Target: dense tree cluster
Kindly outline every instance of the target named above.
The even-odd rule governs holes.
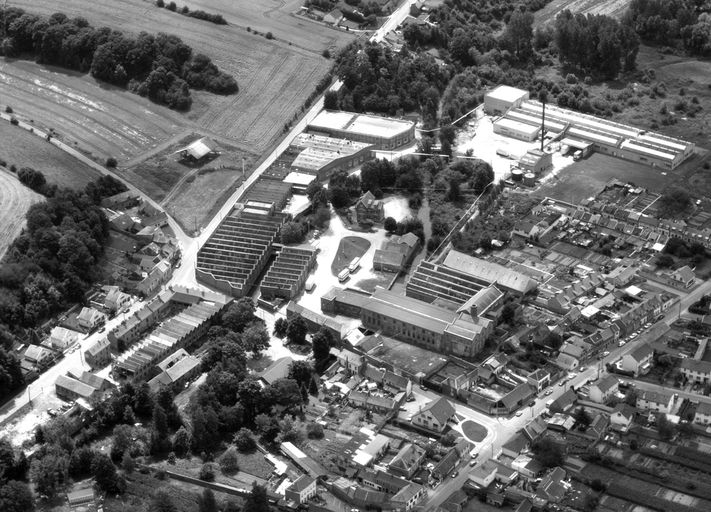
[[[636,57],[639,47],[639,38],[633,30],[627,25],[621,24],[613,18],[602,15],[592,15],[574,14],[569,10],[565,10],[556,17],[555,26],[555,40],[561,62],[580,70],[609,79],[615,78],[621,70],[628,71],[634,69]]]
[[[219,71],[209,58],[201,54],[193,55],[192,48],[181,41],[178,37],[161,33],[155,36],[144,32],[135,37],[124,34],[106,27],[94,28],[83,18],[69,18],[60,12],[47,17],[27,13],[20,8],[7,8],[0,13],[0,21],[6,28],[6,36],[0,47],[0,54],[7,56],[33,56],[39,63],[54,65],[83,72],[90,72],[94,78],[127,88],[134,92],[175,109],[186,110],[191,106],[190,89],[204,89],[217,94],[233,94],[239,89],[234,78]]]
[[[72,302],[80,300],[92,281],[98,259],[103,254],[103,245],[108,237],[108,220],[104,214],[85,193],[66,189],[58,189],[54,195],[43,202],[33,205],[26,214],[27,227],[15,240],[9,249],[0,268],[0,317],[15,325],[32,326]]]
[[[361,191],[370,191],[377,197],[382,197],[383,192],[398,192],[407,195],[420,194],[424,186],[420,175],[420,160],[413,157],[404,157],[393,163],[385,159],[377,159],[366,162],[361,169]]]
[[[371,42],[361,48],[358,44],[351,44],[341,52],[336,60],[335,72],[342,79],[344,84],[338,92],[338,109],[360,112],[375,112],[393,115],[399,113],[417,111],[421,113],[426,124],[434,125],[436,122],[440,96],[450,78],[448,66],[440,66],[433,57],[425,53],[411,54],[407,52],[395,53],[390,49]]]
[[[674,46],[680,43],[693,55],[707,56],[711,55],[711,16],[708,12],[708,3],[697,0],[632,0],[622,22],[633,28],[642,39],[651,43]]]
[[[334,208],[341,208],[349,206],[361,195],[361,179],[356,175],[348,175],[347,171],[343,170],[334,173],[329,179],[328,194],[328,198]]]

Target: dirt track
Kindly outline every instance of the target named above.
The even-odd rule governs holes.
[[[6,251],[11,243],[20,232],[24,226],[25,222],[24,216],[31,205],[42,200],[42,196],[32,191],[20,183],[16,177],[8,171],[0,167],[0,260],[4,256]]]

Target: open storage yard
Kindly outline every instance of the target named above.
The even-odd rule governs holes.
[[[79,161],[55,146],[24,129],[16,127],[3,120],[0,123],[0,140],[2,144],[0,148],[0,158],[6,162],[8,168],[14,164],[18,170],[24,167],[29,167],[42,172],[49,183],[56,184],[61,187],[78,188],[83,189],[86,184],[100,176],[97,171]]]
[[[120,98],[117,112],[111,114],[127,120],[103,126],[95,122],[96,130],[107,130],[104,136],[110,140],[126,129],[130,130],[136,120],[129,112],[151,110],[149,117],[157,116],[158,125],[172,127],[168,130],[175,134],[182,123],[203,132],[209,131],[231,139],[258,153],[264,151],[280,134],[284,125],[299,109],[331,64],[321,55],[324,49],[347,43],[353,36],[290,15],[290,10],[296,10],[295,1],[283,5],[273,1],[267,3],[214,1],[188,2],[190,9],[201,8],[224,15],[229,25],[219,25],[181,15],[142,0],[124,0],[120,2],[98,3],[85,0],[21,0],[12,4],[32,12],[47,15],[60,11],[71,17],[82,16],[95,26],[106,26],[129,33],[161,31],[177,35],[197,53],[205,53],[223,71],[234,76],[240,89],[236,95],[222,96],[193,91],[193,109],[185,116],[152,104],[135,95],[97,84],[89,77],[71,77],[84,84],[68,83],[63,96],[78,94],[88,85],[111,93],[95,97],[110,104],[116,98]],[[86,109],[87,104],[82,102],[74,113],[74,124],[90,123],[101,119],[100,111]],[[35,107],[30,99],[35,96],[25,94],[25,101],[20,97],[16,109],[20,110],[20,102],[30,115],[39,118],[40,106]],[[246,30],[243,20],[256,18],[262,22],[253,27],[262,33],[273,32],[273,40]],[[7,94],[12,98],[21,96],[22,83],[16,83]],[[123,155],[132,153],[136,149],[117,143],[116,151],[123,147]],[[156,142],[136,136],[145,149]],[[8,64],[13,71],[16,67],[27,68],[16,63]],[[166,135],[159,132],[155,138],[162,141]],[[85,130],[85,138],[90,139],[90,130]]]
[[[3,257],[10,244],[20,232],[25,222],[24,216],[32,204],[40,201],[43,197],[21,184],[17,178],[4,169],[0,169],[0,259]]]

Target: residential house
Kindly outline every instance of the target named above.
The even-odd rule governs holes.
[[[529,479],[535,479],[541,474],[544,469],[540,462],[539,462],[529,454],[522,454],[511,462],[511,467],[515,470],[523,477]]]
[[[384,219],[384,206],[382,201],[376,199],[374,195],[369,190],[359,199],[355,206],[355,215],[357,223],[361,224],[369,222],[376,223],[382,222]]]
[[[711,382],[711,362],[687,358],[682,360],[679,367],[681,373],[688,381],[696,383],[706,384]]]
[[[155,366],[162,371],[148,382],[149,388],[154,392],[158,391],[161,386],[166,386],[176,390],[181,390],[192,379],[198,376],[201,370],[201,360],[195,356],[191,355],[184,349],[180,348]]]
[[[358,391],[352,391],[348,396],[348,401],[353,407],[366,409],[367,410],[386,415],[392,412],[398,407],[398,403],[393,399],[388,397],[366,393]]]
[[[483,463],[475,467],[469,472],[468,481],[478,488],[488,488],[494,481],[497,474],[498,466],[492,461],[488,460]]]
[[[532,502],[528,499],[524,499],[518,506],[515,510],[514,512],[532,512],[533,508],[533,506]]]
[[[636,413],[635,408],[626,403],[618,403],[611,414],[610,419],[611,428],[625,432],[629,429]]]
[[[65,350],[78,341],[78,332],[59,326],[55,326],[52,330],[48,339],[50,346],[56,350]]]
[[[673,404],[674,397],[673,393],[665,391],[656,391],[642,390],[637,398],[636,405],[637,408],[642,410],[659,412],[667,414],[671,412]]]
[[[112,312],[116,312],[130,303],[131,296],[121,291],[118,286],[109,286],[106,295],[104,299],[104,305],[108,310]]]
[[[413,510],[420,501],[427,496],[427,491],[425,487],[414,483],[409,483],[404,487],[391,498],[391,502],[394,506],[394,511],[407,512]]]
[[[450,402],[444,398],[440,397],[438,399],[431,401],[412,416],[412,424],[430,431],[438,433],[442,433],[446,427],[450,419],[455,415],[456,411]]]
[[[157,291],[158,291],[163,284],[169,281],[172,276],[172,268],[169,262],[165,260],[162,260],[154,266],[136,287],[136,291],[146,297],[150,296]]]
[[[538,369],[530,373],[527,377],[527,381],[529,385],[533,387],[536,391],[536,393],[540,393],[544,389],[550,385],[550,373],[542,369]]]
[[[589,399],[594,402],[603,404],[606,403],[618,393],[619,387],[619,381],[614,375],[607,375],[604,377],[596,381],[589,386]]]
[[[626,371],[632,372],[636,376],[647,373],[651,368],[653,364],[653,359],[654,351],[647,343],[643,343],[627,354],[622,357],[622,368]]]
[[[593,437],[595,439],[599,440],[603,435],[607,429],[610,423],[607,416],[599,412],[593,419],[586,431],[586,434]]]
[[[559,503],[563,498],[570,487],[570,484],[565,481],[566,473],[562,468],[556,467],[547,475],[542,479],[536,490],[537,496],[550,503]]]
[[[356,353],[346,349],[339,349],[333,346],[330,350],[330,355],[334,356],[340,365],[348,372],[355,373],[360,373],[364,360],[362,356]]]
[[[705,402],[700,402],[696,409],[694,418],[694,422],[699,424],[706,425],[711,424],[711,403],[704,401]]]
[[[532,442],[536,441],[540,437],[544,434],[547,429],[547,423],[543,418],[539,416],[527,424],[523,429],[523,434]]]
[[[342,12],[338,9],[334,9],[328,13],[324,16],[322,21],[327,24],[336,26],[342,21],[343,17]]]
[[[569,371],[576,369],[579,365],[579,360],[567,354],[560,353],[554,363],[557,366],[564,370]]]
[[[512,437],[509,441],[502,445],[502,453],[514,459],[526,451],[527,451],[530,445],[529,441],[525,435],[521,431]]]
[[[425,450],[422,448],[412,443],[406,443],[392,460],[389,465],[388,470],[391,474],[402,477],[407,479],[411,479],[415,473],[420,467],[425,457]]]
[[[577,401],[577,394],[572,389],[568,389],[549,406],[549,411],[552,413],[563,413],[569,411]]]
[[[29,345],[25,351],[23,357],[26,361],[37,368],[42,369],[50,365],[54,361],[55,357],[54,352],[44,347],[37,345]]]
[[[689,289],[694,285],[695,281],[695,277],[694,273],[691,268],[687,265],[686,265],[668,274],[668,278],[674,282],[677,286],[685,289]]]
[[[441,480],[445,479],[456,467],[459,460],[459,455],[453,447],[445,454],[435,466],[431,473],[432,477]]]
[[[293,501],[297,504],[304,504],[316,494],[316,479],[307,475],[302,475],[285,490],[285,499],[288,501]]]
[[[93,373],[75,368],[76,369],[71,369],[67,372],[67,376],[90,386],[96,390],[100,395],[110,390],[116,389],[116,385],[112,382]]]
[[[95,309],[88,307],[83,307],[78,316],[77,317],[77,324],[83,329],[88,332],[92,331],[101,325],[105,323],[106,317],[100,312]]]
[[[109,340],[106,338],[102,338],[88,348],[84,353],[84,357],[87,364],[95,369],[104,367],[111,362],[111,354],[110,350],[111,346]]]

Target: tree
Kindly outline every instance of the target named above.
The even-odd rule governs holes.
[[[281,317],[276,319],[274,327],[273,335],[279,338],[283,338],[286,334],[287,329],[288,325],[288,319]]]
[[[227,311],[222,315],[222,322],[225,327],[235,332],[241,332],[250,324],[255,320],[255,307],[253,301],[248,297],[243,297],[228,307]]]
[[[636,407],[636,403],[637,401],[638,395],[637,391],[633,388],[629,388],[625,396],[624,402],[631,406]]]
[[[128,474],[132,473],[135,468],[135,463],[133,459],[128,451],[126,451],[123,456],[121,464],[122,469]]]
[[[310,439],[323,439],[324,435],[323,427],[317,423],[313,422],[308,424],[306,428],[307,436]]]
[[[305,233],[301,224],[297,222],[286,222],[281,228],[280,234],[281,240],[283,244],[297,244],[303,242]]]
[[[673,257],[670,254],[662,253],[657,256],[656,261],[656,265],[661,268],[669,268],[673,265],[675,261]]]
[[[237,448],[240,452],[246,453],[253,452],[256,448],[257,445],[251,430],[245,428],[241,428],[234,437],[234,443]]]
[[[205,481],[214,481],[215,477],[214,463],[204,463],[201,467],[199,474],[199,479]]]
[[[394,233],[397,228],[397,221],[392,217],[386,217],[384,221],[384,229],[389,233]]]
[[[36,192],[43,193],[46,186],[46,179],[43,173],[28,167],[23,167],[17,172],[18,179],[25,185]]]
[[[236,473],[239,469],[239,458],[237,450],[234,446],[229,446],[219,459],[219,463],[223,473],[228,474],[232,474]]]
[[[151,512],[178,512],[178,508],[173,501],[173,494],[168,488],[161,488],[156,490],[151,500],[149,510]]]
[[[95,455],[91,465],[91,470],[94,477],[95,481],[99,488],[108,493],[117,494],[122,493],[125,489],[126,485],[122,478],[117,473],[115,465],[107,455],[97,452]]]
[[[533,37],[533,25],[534,17],[532,13],[528,11],[524,12],[516,9],[511,16],[502,37],[504,45],[521,61],[527,61],[533,53],[532,41]]]
[[[297,315],[289,319],[286,331],[287,342],[302,345],[306,342],[306,335],[308,332],[308,328],[304,319],[301,316]]]
[[[55,498],[68,482],[68,472],[69,458],[66,452],[60,448],[52,447],[44,456],[33,459],[30,468],[30,477],[35,486],[36,491],[41,495],[44,495],[51,499]]]
[[[458,437],[456,433],[452,431],[451,431],[441,436],[440,441],[440,442],[443,446],[448,447],[454,446],[454,445],[458,439]]]
[[[242,512],[269,512],[270,508],[267,493],[265,488],[254,483],[250,494],[245,501]]]
[[[218,508],[214,494],[211,489],[204,489],[203,493],[199,498],[199,512],[217,512]]]
[[[687,191],[678,187],[672,187],[660,197],[658,201],[659,212],[662,217],[674,217],[684,212],[691,207],[692,203],[691,197]]]
[[[673,437],[674,433],[674,427],[672,423],[670,423],[665,414],[661,413],[657,415],[656,422],[656,428],[659,435],[663,440],[669,440]]]
[[[160,405],[155,405],[153,412],[153,426],[156,432],[161,436],[166,436],[168,433],[168,427],[167,416],[164,410]]]
[[[502,309],[501,316],[501,322],[511,325],[515,319],[516,309],[516,305],[512,303],[506,303]]]
[[[32,494],[28,486],[24,483],[12,480],[0,487],[0,509],[4,512],[33,512],[35,508]]]
[[[252,352],[252,357],[255,358],[264,350],[270,346],[270,337],[263,323],[259,322],[255,322],[246,328],[242,334],[242,344],[245,350]]]
[[[321,365],[325,361],[329,359],[330,355],[330,349],[334,346],[335,342],[331,333],[331,332],[321,327],[317,333],[312,336],[313,355],[317,365]]]
[[[81,446],[73,451],[71,455],[68,470],[70,475],[76,480],[80,479],[90,474],[91,470],[91,465],[93,461],[95,453],[89,446]]]
[[[173,442],[173,450],[179,457],[183,457],[189,451],[191,443],[191,439],[189,434],[185,427],[181,427],[176,433]]]
[[[574,418],[577,423],[584,428],[587,428],[591,424],[592,420],[591,416],[584,407],[581,407],[576,410],[574,414]]]
[[[288,378],[296,381],[299,386],[302,386],[308,384],[308,382],[312,380],[313,369],[311,365],[306,361],[302,361],[296,360],[291,363],[289,367]]]
[[[546,437],[537,441],[533,444],[532,449],[538,460],[544,467],[551,468],[563,465],[565,458],[565,453],[563,448],[555,441]]]
[[[327,91],[324,96],[324,108],[328,110],[338,110],[339,107],[338,94],[336,91]],[[326,51],[328,50],[323,50]],[[330,58],[330,53],[329,56]]]

